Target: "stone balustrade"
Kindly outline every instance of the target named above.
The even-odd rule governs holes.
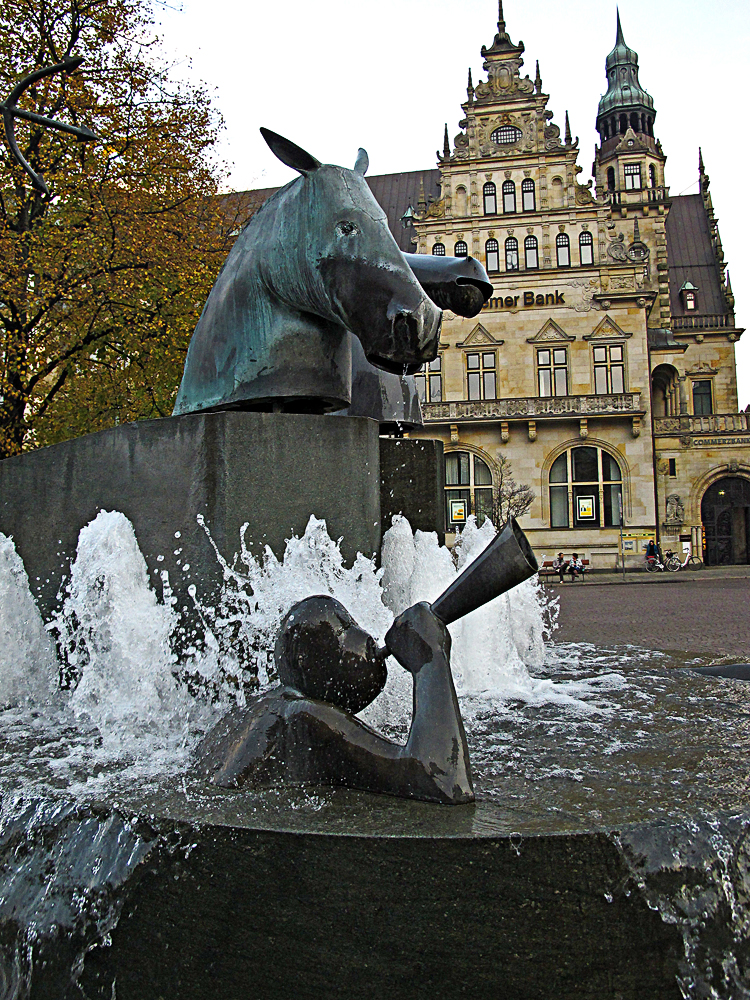
[[[632,416],[642,413],[639,391],[618,394],[545,397],[506,398],[495,400],[473,401],[448,401],[436,403],[422,403],[424,423],[462,420],[496,420],[561,418],[597,416]]]
[[[706,434],[715,435],[745,433],[750,430],[750,414],[746,412],[725,414],[664,416],[655,418],[654,423],[654,431],[656,436],[687,435],[699,435]]]
[[[726,314],[686,315],[673,317],[672,324],[674,330],[709,329],[734,328],[735,324],[734,315],[730,313]]]

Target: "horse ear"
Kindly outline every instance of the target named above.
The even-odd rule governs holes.
[[[364,176],[366,173],[369,166],[369,158],[365,149],[359,147],[354,169],[354,171]]]
[[[272,151],[284,164],[305,175],[319,168],[322,164],[316,158],[289,140],[268,129],[261,127],[260,132]]]

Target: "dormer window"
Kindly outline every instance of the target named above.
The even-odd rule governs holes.
[[[695,311],[697,308],[697,294],[698,288],[691,283],[689,279],[683,283],[679,293],[685,311]]]

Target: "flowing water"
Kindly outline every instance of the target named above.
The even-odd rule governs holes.
[[[293,603],[313,593],[331,593],[380,642],[397,612],[419,600],[433,600],[488,543],[495,531],[470,521],[452,554],[399,517],[384,537],[381,569],[361,555],[349,569],[322,522],[312,518],[303,537],[289,540],[283,561],[269,552],[258,562],[238,538],[238,554],[215,552],[225,572],[221,600],[209,608],[196,587],[192,595],[203,622],[203,640],[179,660],[171,648],[179,627],[166,574],[154,591],[131,524],[118,512],[103,512],[80,533],[78,550],[54,620],[42,623],[12,541],[0,535],[0,941],[0,997],[23,997],[47,975],[66,975],[75,983],[90,948],[106,944],[122,907],[122,890],[134,870],[155,848],[190,854],[191,844],[144,821],[138,803],[166,802],[194,818],[232,807],[238,821],[292,829],[296,822],[331,830],[347,816],[346,793],[324,790],[218,797],[191,777],[191,754],[199,738],[228,709],[274,683],[271,653],[278,624]],[[681,928],[686,956],[679,984],[685,997],[749,998],[750,868],[747,753],[750,748],[750,685],[692,674],[665,655],[632,648],[606,649],[553,643],[557,609],[535,581],[529,581],[452,626],[452,664],[470,746],[478,800],[470,832],[532,836],[564,831],[607,830],[632,873],[632,885],[666,921]],[[411,678],[391,660],[384,693],[361,716],[395,740],[405,738],[411,714]],[[408,824],[408,809],[397,800],[379,799],[369,822]],[[691,864],[691,881],[664,882],[650,876]],[[58,968],[48,957],[50,940],[57,943]],[[437,810],[449,824],[462,810]]]

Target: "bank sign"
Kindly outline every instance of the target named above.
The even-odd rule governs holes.
[[[483,308],[488,310],[505,308],[532,307],[543,307],[565,305],[564,294],[557,290],[553,292],[543,293],[536,293],[529,291],[514,295],[502,296],[490,298]]]

